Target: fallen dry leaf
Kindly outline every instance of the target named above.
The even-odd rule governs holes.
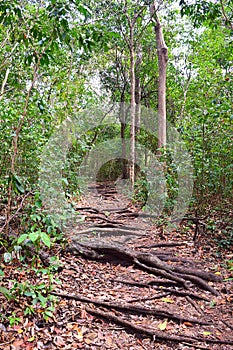
[[[175,303],[173,302],[175,301],[170,298],[164,297],[160,299],[162,300],[161,301],[165,302],[166,303]]]
[[[166,330],[167,326],[167,322],[169,321],[165,320],[164,322],[159,324],[158,327],[161,331],[162,331]]]

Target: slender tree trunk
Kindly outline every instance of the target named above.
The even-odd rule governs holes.
[[[187,82],[185,86],[184,85],[183,94],[183,102],[181,107],[180,116],[180,120],[182,120],[184,116],[186,104],[187,99],[187,95],[191,79],[191,74],[189,71]]]
[[[135,138],[137,141],[137,137],[140,131],[140,127],[141,111],[141,91],[140,76],[139,76],[141,64],[142,64],[142,49],[140,44],[139,43],[137,54],[136,65],[135,69],[136,73],[135,82],[135,101],[136,105],[135,122]]]
[[[135,103],[135,62],[134,41],[134,27],[131,23],[130,30],[130,43],[129,41],[130,47],[130,75],[131,79],[130,96],[131,96],[130,103],[130,160],[130,178],[132,189],[134,188],[135,176],[135,116],[136,112]]]
[[[5,87],[7,83],[8,78],[10,71],[9,67],[8,69],[7,67],[4,79],[2,85],[0,95],[0,102],[2,99],[5,91]]]
[[[150,7],[150,13],[155,25],[155,31],[157,47],[158,65],[159,70],[158,89],[158,148],[165,147],[166,145],[166,72],[168,57],[168,51],[167,47],[165,43],[161,24],[156,12],[155,1]]]
[[[129,48],[130,56],[130,85],[131,83],[130,90],[130,117],[131,115],[130,122],[130,155],[129,160],[130,164],[130,168],[129,170],[132,190],[134,190],[135,174],[135,118],[136,114],[135,91],[135,85],[136,81],[135,72],[135,64],[134,33],[136,23],[138,18],[144,10],[146,6],[141,6],[138,12],[134,11],[134,15],[132,19],[127,12],[127,0],[125,0],[125,8],[124,8],[129,27],[129,33],[130,31],[129,40],[127,37],[126,40]]]
[[[126,160],[126,147],[125,136],[126,120],[125,101],[125,88],[126,86],[124,85],[121,95],[120,114],[121,132],[122,150],[122,179],[127,179],[128,177],[127,165]]]

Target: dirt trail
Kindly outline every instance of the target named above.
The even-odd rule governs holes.
[[[147,218],[139,208],[133,205],[126,196],[118,192],[112,183],[91,185],[89,191],[76,206],[80,221],[77,226],[69,234],[70,245],[67,250],[60,250],[61,270],[56,274],[60,281],[55,286],[52,293],[58,296],[58,304],[53,318],[47,323],[38,317],[26,325],[23,333],[14,334],[14,346],[7,345],[7,341],[0,349],[15,350],[22,349],[24,336],[30,337],[31,331],[33,338],[24,349],[79,349],[98,350],[113,349],[136,350],[203,349],[226,350],[233,349],[233,307],[232,281],[227,279],[229,272],[224,266],[222,260],[216,256],[216,247],[208,237],[199,237],[198,242],[193,242],[193,229],[182,232],[178,229],[171,231],[156,227],[151,219]]]
[[[64,294],[69,296],[60,298],[68,304],[72,303],[79,310],[79,322],[89,326],[83,328],[83,348],[90,349],[227,349],[233,348],[233,339],[231,335],[233,327],[232,316],[232,297],[231,282],[224,282],[218,277],[225,277],[227,273],[216,259],[216,255],[209,248],[207,240],[203,246],[202,236],[194,245],[192,231],[182,235],[177,229],[171,232],[157,228],[151,219],[138,214],[144,214],[139,208],[135,207],[125,195],[118,193],[113,183],[92,185],[89,194],[84,197],[76,208],[85,220],[74,229],[73,234],[76,243],[84,243],[83,247],[76,249],[71,249],[71,253],[65,257],[64,263],[69,265],[70,258],[77,272],[78,280],[72,275],[72,281]],[[203,280],[210,289],[207,290],[193,278],[188,278],[195,271],[210,273],[211,277]],[[155,270],[154,261],[148,264],[148,258],[153,256],[168,267],[164,272],[163,267],[159,271],[160,265]],[[90,251],[94,260],[85,260],[82,256],[90,257],[89,252],[84,250],[87,245],[95,249]],[[187,276],[188,282],[179,282]],[[64,288],[58,288],[58,293],[64,292]],[[229,344],[220,344],[225,340],[229,340]],[[136,263],[135,257],[143,259]],[[78,254],[78,260],[74,259],[74,254]],[[76,295],[76,302],[71,298]],[[188,272],[184,276],[181,272]],[[82,312],[85,308],[84,317]]]
[[[145,237],[150,236],[151,226],[151,219],[138,216],[143,214],[139,207],[133,206],[131,202],[126,195],[118,192],[116,186],[112,183],[105,184],[101,183],[100,184],[89,186],[89,192],[83,199],[81,205],[76,208],[84,221],[75,227],[72,233],[72,235],[80,234],[80,239],[92,242],[98,240],[108,243],[112,242],[119,243],[133,242],[137,241],[137,243]]]

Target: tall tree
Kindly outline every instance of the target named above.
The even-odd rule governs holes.
[[[150,6],[150,14],[154,24],[155,33],[156,37],[157,48],[158,62],[159,75],[158,82],[158,148],[166,147],[166,73],[168,58],[168,51],[167,47],[165,43],[163,32],[161,23],[158,16],[156,6],[155,0]]]

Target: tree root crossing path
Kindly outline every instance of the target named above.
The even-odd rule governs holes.
[[[93,349],[233,349],[233,338],[232,305],[233,299],[231,279],[227,275],[227,271],[217,258],[215,246],[208,242],[208,237],[200,237],[193,243],[192,227],[185,231],[180,228],[167,229],[155,225],[154,219],[150,218],[130,202],[125,195],[118,193],[113,183],[100,183],[90,186],[88,194],[83,197],[76,208],[81,222],[69,232],[69,245],[62,253],[63,266],[59,276],[62,282],[51,294],[58,296],[60,313],[68,315],[71,323],[78,324],[79,336],[77,348]]]

